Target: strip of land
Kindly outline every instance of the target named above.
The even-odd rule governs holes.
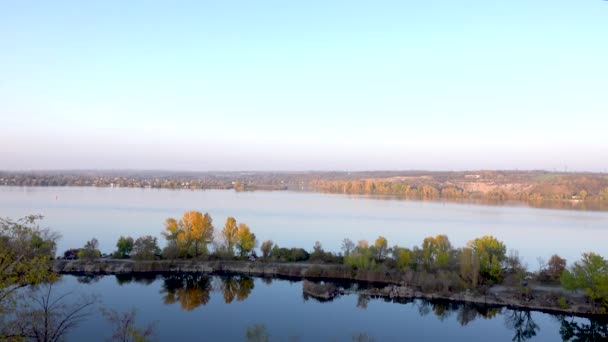
[[[412,275],[397,271],[381,272],[368,271],[362,272],[355,268],[343,265],[337,265],[306,263],[283,263],[237,260],[229,261],[181,260],[166,260],[144,261],[109,259],[97,259],[95,260],[55,260],[52,264],[53,271],[64,274],[112,275],[146,273],[232,273],[245,275],[269,277],[287,277],[295,279],[305,280],[303,291],[309,295],[323,299],[330,299],[341,294],[349,294],[353,291],[341,290],[333,286],[323,286],[334,281],[346,281],[367,282],[372,285],[356,293],[394,299],[407,299],[420,298],[433,300],[438,299],[487,305],[506,306],[522,309],[577,315],[599,315],[601,310],[588,301],[584,293],[568,291],[557,285],[553,286],[531,284],[519,286],[496,285],[478,289],[453,292],[448,289],[425,290],[421,283],[422,279],[416,273]]]

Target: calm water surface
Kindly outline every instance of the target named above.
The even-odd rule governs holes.
[[[608,212],[593,212],[445,203],[361,198],[327,194],[292,192],[236,192],[229,190],[213,190],[205,191],[153,189],[75,187],[0,187],[0,217],[17,218],[34,212],[45,215],[43,225],[63,233],[58,250],[83,246],[86,240],[96,236],[103,252],[109,253],[114,250],[116,241],[120,235],[140,236],[149,234],[160,237],[166,217],[177,217],[187,210],[207,211],[212,215],[217,231],[221,228],[227,216],[234,216],[238,221],[248,223],[260,241],[270,239],[284,247],[298,246],[311,249],[315,241],[320,241],[327,250],[339,251],[341,240],[347,237],[354,241],[365,239],[372,241],[379,235],[386,236],[390,245],[397,244],[408,247],[420,244],[425,236],[440,234],[447,234],[455,246],[464,246],[467,241],[485,234],[492,234],[504,241],[509,249],[516,249],[532,269],[537,267],[537,257],[549,258],[555,252],[571,261],[578,259],[582,252],[591,251],[608,256]]]
[[[65,276],[54,289],[56,296],[67,291],[98,295],[100,306],[126,312],[135,307],[137,311],[137,321],[140,328],[156,321],[157,337],[161,340],[174,340],[243,341],[247,330],[259,324],[272,341],[369,341],[365,337],[378,341],[527,341],[557,341],[577,332],[582,339],[597,334],[606,334],[606,322],[591,321],[586,318],[561,317],[539,312],[519,311],[451,303],[416,300],[404,303],[392,302],[382,299],[365,297],[354,294],[341,296],[329,302],[321,302],[303,295],[301,282],[236,276],[212,276],[198,274],[160,275],[135,278],[128,277],[106,276],[96,278]],[[69,334],[69,340],[103,340],[111,335],[112,326],[101,316],[98,309],[93,308],[88,319]]]

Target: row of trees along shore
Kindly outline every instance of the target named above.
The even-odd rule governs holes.
[[[479,292],[496,283],[519,286],[522,280],[531,276],[539,282],[559,284],[570,290],[582,290],[601,312],[608,310],[608,263],[602,256],[592,253],[584,253],[582,259],[567,267],[567,261],[555,255],[538,272],[529,273],[515,252],[507,255],[505,244],[490,235],[471,240],[465,247],[454,248],[446,235],[425,238],[420,247],[408,248],[397,246],[390,247],[386,238],[380,236],[372,243],[362,240],[357,243],[344,239],[341,253],[326,252],[320,243],[316,242],[310,252],[302,248],[281,248],[268,239],[260,244],[261,256],[257,262],[306,262],[310,264],[304,275],[312,277],[322,275],[328,269],[338,268],[356,279],[362,274],[373,274],[379,282],[389,276],[419,287],[423,291],[445,290],[456,291],[468,289]],[[96,303],[95,299],[84,299],[73,304],[62,303],[61,299],[68,295],[53,296],[52,284],[61,276],[52,272],[51,262],[55,257],[59,234],[37,225],[42,216],[28,216],[17,221],[0,217],[0,340],[26,340],[57,341],[87,316],[86,311]],[[253,254],[257,245],[257,239],[248,226],[228,217],[222,230],[216,235],[210,215],[187,211],[181,219],[167,219],[164,235],[168,243],[164,250],[159,249],[156,236],[145,236],[134,240],[127,237],[119,237],[115,257],[148,260],[163,258],[185,258],[206,260],[243,259]],[[109,314],[110,322],[118,322],[119,332],[132,334],[131,340],[141,340],[150,333],[149,329],[138,329],[130,325],[126,331],[122,322],[134,322],[134,313],[122,314],[114,312]],[[82,248],[65,251],[64,257],[71,259],[95,259],[100,256],[98,240],[92,239]],[[25,301],[23,295],[31,290],[36,297]],[[563,306],[568,307],[568,299],[563,298]],[[322,263],[334,266],[323,267]]]
[[[165,229],[162,234],[166,240],[166,247],[161,251],[155,237],[145,236],[135,239],[121,236],[116,244],[117,249],[112,256],[116,258],[132,258],[140,260],[169,259],[233,260],[246,259],[253,255],[257,256],[255,248],[259,246],[260,262],[306,262],[315,265],[319,264],[342,265],[343,271],[353,275],[353,279],[369,279],[377,281],[404,279],[409,283],[416,284],[424,291],[458,292],[466,289],[483,290],[494,284],[505,284],[520,288],[524,296],[529,289],[523,285],[530,280],[545,284],[560,285],[569,290],[583,290],[592,301],[605,313],[608,308],[608,262],[600,255],[593,253],[584,253],[581,260],[568,267],[565,259],[555,254],[546,263],[539,258],[539,271],[531,273],[515,251],[508,253],[505,244],[492,236],[484,236],[471,240],[465,247],[455,248],[445,234],[425,238],[420,246],[408,248],[397,245],[391,247],[387,239],[381,236],[371,243],[365,240],[354,242],[349,239],[344,239],[339,253],[324,250],[320,242],[316,242],[310,251],[295,247],[290,248],[280,247],[269,239],[258,245],[258,239],[247,224],[237,222],[235,218],[228,217],[221,230],[216,231],[210,214],[196,211],[187,211],[180,219],[168,218],[165,222]],[[91,259],[100,257],[97,240],[93,239],[81,249],[66,251],[64,257],[70,259],[80,258]],[[310,267],[306,274],[312,277],[332,276],[322,267]],[[567,298],[559,298],[561,306],[568,307]]]

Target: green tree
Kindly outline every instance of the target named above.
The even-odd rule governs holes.
[[[450,258],[452,250],[452,246],[447,236],[445,235],[438,235],[435,237],[428,237],[423,240],[422,251],[422,262],[428,267],[444,267],[448,265]]]
[[[132,251],[132,258],[139,260],[154,260],[159,253],[160,255],[160,249],[157,243],[157,238],[149,235],[138,238],[134,243]]]
[[[397,266],[402,270],[409,268],[411,266],[413,259],[413,255],[411,250],[406,248],[398,248],[396,255],[397,257]]]
[[[475,256],[479,259],[480,273],[484,278],[495,282],[500,280],[502,276],[502,264],[506,258],[506,247],[503,243],[492,236],[484,236],[469,242],[468,246],[472,249]]]
[[[594,301],[600,308],[602,312],[608,311],[608,263],[604,258],[597,254],[593,253],[584,253],[582,259],[563,272],[561,278],[562,285],[567,289],[572,290],[582,289],[592,301]]]
[[[347,256],[344,257],[344,263],[351,266],[355,267],[359,269],[374,269],[376,265],[373,252],[366,240],[361,240],[351,253]]]
[[[60,236],[47,229],[41,229],[38,225],[38,221],[43,217],[39,215],[31,215],[15,221],[7,218],[0,218],[0,318],[7,310],[11,311],[14,304],[14,294],[20,288],[52,280],[56,277],[50,270],[50,259],[54,257],[56,250],[56,242]]]
[[[116,258],[124,259],[129,257],[132,251],[134,242],[133,239],[134,238],[121,236],[118,240],[116,245],[117,249],[113,256]]]

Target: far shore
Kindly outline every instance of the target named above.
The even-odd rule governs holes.
[[[347,291],[338,291],[335,287],[317,286],[310,284],[316,282],[347,281],[368,282],[374,285],[356,293],[397,300],[418,298],[432,300],[445,300],[493,306],[506,306],[518,309],[540,311],[559,314],[590,316],[601,315],[599,309],[587,300],[583,293],[564,290],[561,286],[545,286],[530,284],[524,288],[516,286],[496,285],[473,291],[469,290],[457,292],[434,292],[424,291],[419,287],[407,282],[400,272],[387,272],[380,274],[372,272],[357,272],[353,267],[342,265],[305,263],[286,263],[233,260],[229,261],[183,260],[165,260],[143,261],[116,259],[96,259],[94,260],[55,260],[52,264],[53,271],[62,274],[111,275],[147,273],[232,273],[246,275],[268,277],[288,277],[300,280],[310,280],[302,290],[308,295],[326,300],[341,294],[351,294]],[[564,298],[568,305],[564,307],[563,302]]]

